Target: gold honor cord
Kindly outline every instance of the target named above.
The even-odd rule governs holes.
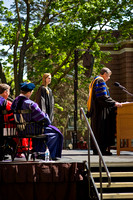
[[[89,95],[87,103],[88,112],[90,112],[91,104],[92,94],[93,86],[96,80],[98,79],[102,79],[105,80],[100,76],[96,77],[98,78],[93,79],[89,86]]]

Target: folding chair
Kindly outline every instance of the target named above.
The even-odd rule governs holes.
[[[30,146],[30,140],[33,139],[43,139],[45,144],[46,144],[47,137],[44,133],[44,127],[45,121],[37,122],[31,121],[31,110],[27,109],[28,110],[14,110],[14,117],[16,125],[16,129],[18,134],[18,138],[19,140],[16,149],[16,154],[18,150],[19,147],[21,150],[25,155],[27,162],[29,158],[29,155],[31,152],[33,160],[35,160],[35,155],[34,146],[33,146],[31,151]],[[24,138],[28,138],[28,145],[26,147],[22,145],[22,139]]]
[[[4,157],[8,154],[10,154],[12,158],[12,161],[15,153],[16,145],[16,144],[13,138],[17,137],[17,134],[15,121],[11,121],[9,120],[10,116],[9,116],[12,112],[13,111],[2,110],[0,114],[1,118],[0,129],[0,160],[4,160]]]

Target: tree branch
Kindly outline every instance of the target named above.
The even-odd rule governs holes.
[[[68,61],[69,57],[71,56],[72,50],[70,50],[68,54],[67,55],[67,56],[62,63],[62,64],[57,67],[52,73],[52,77],[65,65]]]
[[[55,90],[57,85],[60,83],[62,78],[63,78],[73,69],[74,65],[74,60],[70,65],[70,67],[62,74],[58,80],[58,83],[57,81],[56,86],[55,84],[52,88],[53,92]],[[77,62],[78,62],[82,59],[82,55],[78,58]]]
[[[65,9],[58,13],[53,15],[51,18],[47,18],[47,14],[48,16],[49,14],[47,11],[48,7],[52,1],[51,0],[47,6],[46,12],[45,12],[43,17],[42,18],[40,23],[36,29],[35,28],[34,36],[37,37],[39,32],[41,31],[41,29],[54,19],[55,17],[60,16],[63,12],[73,9],[75,7],[77,7],[78,4],[75,6],[69,8]],[[32,41],[28,43],[26,47],[26,49],[28,49],[33,45],[33,41]]]

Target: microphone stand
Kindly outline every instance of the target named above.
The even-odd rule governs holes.
[[[131,96],[133,96],[133,94],[129,92],[128,92],[126,88],[123,88],[122,90]]]

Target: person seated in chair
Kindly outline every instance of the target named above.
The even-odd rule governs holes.
[[[59,158],[61,158],[61,154],[63,146],[63,136],[59,129],[54,126],[51,125],[51,122],[49,118],[47,113],[45,113],[39,108],[38,104],[31,100],[30,99],[30,98],[35,87],[36,86],[32,83],[31,83],[23,82],[25,83],[21,83],[20,86],[21,92],[20,90],[20,95],[16,97],[12,104],[12,110],[27,110],[27,109],[31,110],[31,113],[29,115],[29,119],[26,118],[24,114],[23,115],[24,120],[26,121],[28,120],[34,122],[40,122],[44,120],[45,120],[44,130],[44,134],[48,135],[47,136],[47,140],[46,145],[48,146],[50,153],[50,155],[53,160]],[[33,143],[33,147],[35,152],[45,152],[46,146],[45,148],[44,140],[42,139],[35,139],[31,142]]]
[[[10,146],[11,147],[15,148],[16,144],[12,139],[13,138],[7,138],[5,142],[5,139],[3,137],[3,129],[4,127],[8,128],[9,126],[9,128],[14,125],[14,123],[13,125],[14,119],[13,112],[11,110],[11,106],[12,102],[8,100],[7,100],[10,93],[10,86],[6,84],[0,84],[0,160],[6,159],[5,155],[11,152]],[[7,111],[7,113],[5,114],[3,114],[3,111]]]
[[[88,149],[87,144],[87,143],[82,136],[81,136],[78,142],[77,143],[77,148],[80,149],[84,150]]]

